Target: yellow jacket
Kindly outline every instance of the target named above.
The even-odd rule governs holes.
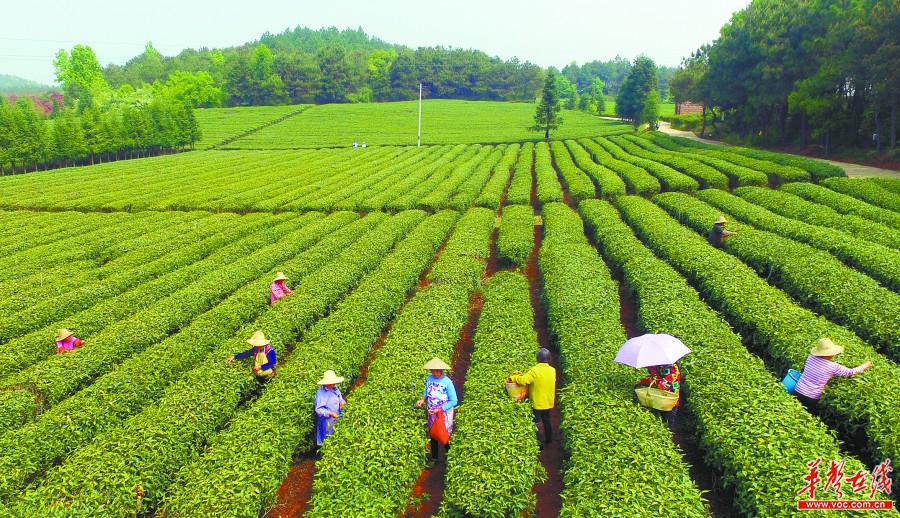
[[[533,409],[538,410],[544,410],[554,408],[556,374],[556,370],[547,363],[538,363],[523,375],[515,375],[511,376],[512,381],[520,385],[530,385],[529,390],[529,398],[532,404]]]

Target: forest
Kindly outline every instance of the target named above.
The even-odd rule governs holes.
[[[103,75],[114,89],[126,84],[138,89],[141,84],[167,80],[174,72],[208,73],[222,96],[208,101],[204,106],[245,106],[314,103],[378,102],[410,100],[417,97],[420,81],[426,98],[532,102],[542,85],[546,71],[540,66],[514,58],[505,61],[477,50],[442,47],[411,48],[389,44],[364,32],[362,28],[341,30],[333,27],[319,30],[298,27],[278,34],[264,34],[259,41],[225,49],[187,49],[173,57],[165,57],[149,43],[144,51],[123,66],[109,65],[103,69]],[[573,62],[563,68],[558,79],[561,101],[574,107],[598,78],[604,82],[606,95],[615,95],[621,83],[630,71],[631,62],[618,56],[608,62],[594,61],[580,66]],[[667,79],[674,73],[675,68],[659,67],[660,90],[665,96]]]
[[[701,102],[712,111],[710,121],[717,133],[731,133],[742,142],[767,146],[792,144],[804,148],[814,143],[826,152],[841,146],[895,150],[897,136],[897,104],[900,93],[900,0],[754,0],[747,8],[736,13],[720,32],[720,37],[710,45],[704,45],[685,60],[670,85],[675,101],[692,100]]]

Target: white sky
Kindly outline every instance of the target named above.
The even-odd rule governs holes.
[[[58,49],[70,49],[78,43],[92,46],[102,66],[112,63],[122,64],[143,51],[144,44],[151,41],[163,55],[175,55],[185,48],[223,48],[257,40],[265,32],[277,33],[299,26],[315,29],[334,26],[340,29],[361,27],[369,34],[390,43],[415,47],[439,45],[477,49],[506,60],[514,56],[544,67],[613,59],[617,54],[630,60],[643,52],[661,65],[676,66],[697,47],[717,38],[722,25],[730,20],[732,13],[747,6],[751,0],[572,0],[565,2],[526,0],[456,0],[452,1],[372,0],[273,0],[256,2],[221,0],[153,0],[149,2],[98,0],[46,0],[36,3],[22,1],[10,2],[3,7],[3,30],[0,34],[0,72],[48,84],[54,81],[52,61]]]

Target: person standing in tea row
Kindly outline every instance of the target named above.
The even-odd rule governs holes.
[[[457,393],[453,382],[443,371],[450,370],[450,366],[436,356],[422,367],[426,370],[430,370],[431,374],[427,377],[423,397],[415,403],[418,409],[427,404],[427,426],[430,438],[431,456],[427,467],[432,467],[439,461],[439,444],[443,443],[445,447],[445,456],[449,446],[449,440],[453,433],[455,409],[458,404]]]
[[[284,284],[287,279],[284,273],[279,271],[276,275],[270,287],[270,305],[274,305],[275,302],[286,296],[293,294],[293,291]]]
[[[818,403],[830,379],[835,376],[850,377],[861,373],[869,369],[872,365],[872,361],[867,361],[853,369],[848,368],[831,360],[835,356],[843,352],[843,347],[836,344],[828,338],[820,338],[817,346],[811,349],[810,354],[806,361],[804,369],[794,389],[795,394],[800,402],[809,410],[814,413],[817,411]]]
[[[737,234],[737,232],[729,231],[724,229],[724,224],[728,222],[724,216],[720,216],[715,222],[707,239],[711,245],[717,248],[722,248],[724,239]]]
[[[552,426],[550,416],[551,411],[554,407],[555,403],[556,369],[549,365],[551,358],[550,350],[541,347],[536,354],[537,364],[524,374],[512,375],[506,381],[529,387],[528,396],[532,406],[535,424],[537,428],[537,437],[540,449],[543,450],[544,446],[552,442]]]

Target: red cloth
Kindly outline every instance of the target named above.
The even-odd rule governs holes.
[[[429,431],[430,437],[446,445],[449,442],[450,436],[445,424],[444,410],[439,408],[435,419]]]

